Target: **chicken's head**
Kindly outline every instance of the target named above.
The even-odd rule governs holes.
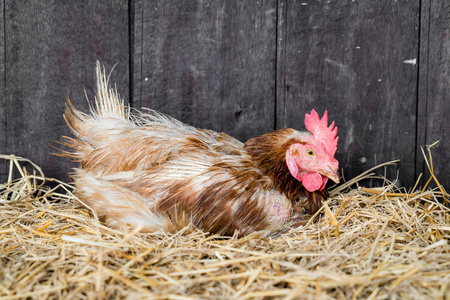
[[[314,108],[310,114],[305,114],[305,125],[307,129],[311,134],[304,137],[301,142],[293,143],[286,152],[286,162],[291,175],[301,182],[306,189],[311,192],[323,189],[329,178],[338,184],[339,178],[338,170],[339,166],[338,162],[334,157],[336,152],[338,139],[337,134],[337,127],[334,126],[334,122],[328,127],[328,115],[326,111],[321,120]]]

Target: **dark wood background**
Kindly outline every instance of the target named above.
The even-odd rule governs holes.
[[[347,179],[383,162],[400,158],[400,164],[385,171],[391,181],[398,177],[400,186],[411,187],[420,173],[426,171],[420,147],[441,140],[433,150],[436,175],[445,186],[450,185],[450,175],[448,171],[450,139],[448,135],[450,104],[450,1],[426,0],[364,0],[296,1],[284,0],[228,1],[179,1],[173,0],[137,1],[100,0],[70,2],[58,1],[17,1],[5,0],[0,2],[0,111],[0,153],[19,155],[30,159],[42,167],[47,176],[67,180],[67,174],[75,164],[50,154],[55,151],[49,146],[62,136],[70,134],[62,119],[66,97],[78,107],[88,108],[83,89],[92,97],[95,83],[95,61],[99,60],[108,70],[118,63],[111,76],[122,96],[134,107],[150,107],[164,112],[195,126],[225,132],[243,141],[272,130],[285,127],[304,128],[304,114],[314,108],[321,113],[326,109],[339,128],[338,159]],[[0,163],[0,178],[6,179],[6,163]]]

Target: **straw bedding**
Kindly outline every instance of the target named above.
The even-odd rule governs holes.
[[[390,299],[450,299],[450,211],[446,205],[446,195],[444,188],[409,191],[399,190],[387,181],[383,188],[358,188],[356,181],[373,176],[371,171],[335,189],[322,209],[306,224],[270,238],[263,238],[255,234],[241,238],[221,238],[190,228],[176,234],[140,233],[138,228],[120,231],[104,226],[91,210],[72,195],[73,186],[44,177],[38,166],[15,156],[0,156],[10,162],[10,177],[7,183],[0,185],[0,299],[90,299],[94,298],[115,299]],[[431,181],[438,182],[432,171],[431,161],[426,161],[430,163]],[[47,184],[52,181],[55,188],[50,189]],[[24,167],[24,161],[29,167],[27,171]]]

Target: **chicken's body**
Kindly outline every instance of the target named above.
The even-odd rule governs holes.
[[[151,110],[146,113],[131,113],[129,108],[123,106],[116,93],[108,89],[106,79],[98,67],[98,93],[96,99],[96,109],[89,115],[80,112],[71,107],[66,111],[65,119],[78,139],[67,138],[66,144],[75,150],[65,155],[80,161],[80,168],[75,170],[76,194],[101,216],[106,216],[108,223],[113,226],[141,226],[150,231],[163,230],[172,232],[192,224],[209,232],[232,236],[237,230],[241,236],[257,230],[269,232],[281,229],[290,216],[293,205],[301,199],[321,199],[320,193],[310,196],[299,181],[290,174],[284,155],[293,142],[311,136],[310,132],[299,132],[293,129],[284,129],[252,139],[245,144],[223,133],[193,128],[174,119]],[[310,207],[313,211],[319,207],[314,202]],[[270,162],[270,169],[263,166]],[[257,145],[263,145],[263,152]]]

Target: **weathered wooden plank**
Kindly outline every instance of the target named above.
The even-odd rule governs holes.
[[[446,187],[450,186],[450,173],[448,170],[448,163],[450,160],[450,137],[449,133],[450,123],[450,86],[449,82],[450,74],[450,1],[436,1],[424,0],[422,4],[421,31],[420,71],[419,88],[419,111],[417,157],[418,173],[424,172],[426,181],[429,177],[429,173],[422,157],[421,146],[430,145],[439,140],[439,142],[432,150],[434,166],[434,171],[440,183]]]
[[[5,94],[5,54],[4,17],[4,3],[2,0],[0,3],[0,153],[5,153],[6,149],[7,138],[6,115],[6,100],[4,96]],[[0,161],[0,182],[4,182],[7,177],[7,162]]]
[[[6,152],[29,158],[42,167],[48,177],[67,178],[66,174],[74,164],[50,154],[55,151],[48,144],[60,139],[60,135],[69,135],[69,131],[63,120],[62,116],[65,106],[65,100],[68,96],[75,105],[87,107],[83,87],[91,97],[94,91],[95,75],[95,61],[99,60],[109,69],[118,62],[111,78],[119,84],[118,88],[124,96],[128,96],[128,3],[119,0],[74,2],[60,1],[30,1],[24,2],[7,0],[5,5],[6,77],[6,134],[8,138]]]
[[[134,1],[135,28],[134,32],[133,77],[133,107],[149,107],[166,113],[194,126],[222,131],[242,140],[273,130],[274,126],[275,93],[276,15],[277,1],[175,1],[161,0],[152,2],[142,1]]]
[[[414,183],[415,164],[417,65],[407,61],[417,58],[418,49],[419,1],[392,0],[368,1],[305,1],[281,1],[279,16],[286,29],[278,34],[284,41],[279,53],[280,63],[278,78],[279,99],[277,107],[277,126],[303,128],[304,113],[314,108],[322,113],[327,108],[331,119],[335,120],[339,128],[340,142],[337,155],[346,178],[350,178],[371,167],[380,163],[395,159],[402,159],[398,167],[402,185],[410,186]],[[396,178],[396,169],[388,170],[387,177],[392,180]]]

